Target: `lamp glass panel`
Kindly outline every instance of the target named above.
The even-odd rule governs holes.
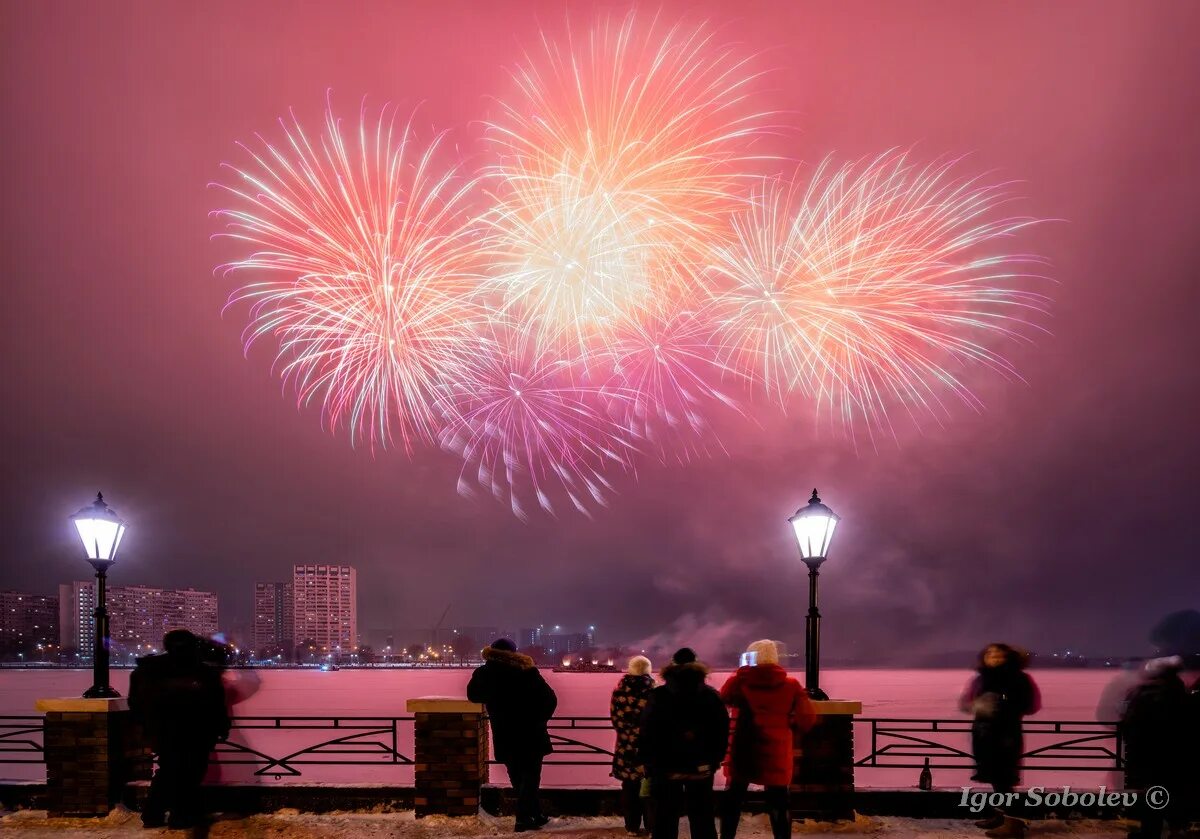
[[[111,561],[115,556],[116,549],[123,534],[124,527],[120,522],[99,518],[80,518],[75,520],[75,524],[86,551],[90,560]]]
[[[825,557],[837,521],[829,516],[821,515],[801,515],[792,520],[802,557],[807,560],[816,557]]]

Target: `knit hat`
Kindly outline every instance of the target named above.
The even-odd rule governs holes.
[[[672,657],[672,663],[679,665],[694,663],[697,659],[696,653],[691,648],[683,647],[676,651]]]
[[[651,671],[651,663],[649,659],[641,655],[631,657],[628,663],[627,673],[630,675],[639,676],[645,675]]]
[[[513,641],[506,638],[500,638],[493,641],[491,645],[493,649],[506,651],[509,652],[516,652],[516,646]]]
[[[756,662],[759,665],[770,664],[779,664],[779,655],[777,646],[774,641],[768,639],[764,639],[751,643],[747,649],[747,651],[756,653]]]

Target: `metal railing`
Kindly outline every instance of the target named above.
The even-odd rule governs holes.
[[[256,717],[234,717],[230,738],[216,746],[213,764],[254,766],[254,776],[299,777],[304,766],[410,766],[415,759],[401,748],[411,746],[413,717]],[[925,719],[859,718],[855,720],[855,769],[920,769],[928,758],[932,769],[971,769],[975,766],[970,749],[971,720],[967,719]],[[1050,771],[1120,771],[1123,767],[1121,735],[1117,724],[1107,722],[1026,720],[1023,725],[1026,749],[1022,759],[1023,769]],[[554,752],[545,759],[548,766],[606,766],[612,762],[613,731],[608,716],[565,716],[552,718],[548,727]],[[0,716],[0,763],[44,763],[42,716]],[[270,732],[280,734],[278,751],[272,747]]]
[[[862,768],[922,768],[927,758],[931,769],[974,769],[970,742],[972,723],[969,719],[946,720],[859,718],[855,720],[855,766]],[[1118,725],[1110,722],[1025,720],[1022,727],[1026,749],[1020,763],[1025,770],[1062,771],[1117,771],[1123,768],[1121,734]]]
[[[0,763],[44,763],[44,716],[0,716]]]
[[[273,775],[278,779],[284,776],[295,777],[302,774],[299,765],[411,765],[415,760],[399,751],[401,723],[412,723],[415,717],[236,717],[231,720],[230,737],[216,746],[211,762],[218,765],[250,765],[258,767],[254,772],[255,776]],[[276,757],[238,741],[237,732],[262,731],[288,732],[292,745],[286,753]],[[295,740],[303,737],[303,732],[334,732],[333,736],[295,748]]]

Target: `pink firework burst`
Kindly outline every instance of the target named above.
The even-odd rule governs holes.
[[[478,282],[477,251],[465,229],[465,199],[471,184],[435,163],[440,137],[424,145],[417,141],[408,122],[398,127],[386,108],[374,122],[363,115],[349,138],[331,108],[326,109],[324,130],[314,144],[295,118],[282,122],[284,144],[276,145],[260,137],[261,150],[243,146],[252,160],[246,168],[228,167],[236,176],[235,184],[217,184],[233,198],[232,206],[214,213],[227,224],[224,236],[248,248],[249,253],[223,266],[224,271],[271,277],[248,284],[232,295],[229,303],[246,301],[251,305],[245,343],[274,338],[282,377],[294,385],[299,403],[318,402],[330,429],[348,427],[352,439],[385,446],[397,436],[408,452],[415,442],[436,440],[440,417],[432,405],[440,381],[462,365],[472,326],[482,315],[472,295]]]
[[[603,359],[610,364],[610,388],[627,395],[612,404],[621,425],[629,429],[664,461],[672,459],[682,462],[721,446],[709,422],[708,413],[716,403],[740,412],[737,403],[719,387],[725,370],[715,359],[713,319],[703,309],[644,308],[621,320]]]
[[[511,317],[528,321],[541,348],[583,357],[603,347],[619,320],[693,283],[702,243],[725,227],[725,215],[741,202],[748,144],[763,118],[747,105],[752,78],[745,58],[717,44],[705,27],[663,27],[630,14],[621,22],[607,20],[562,45],[548,40],[513,73],[517,93],[500,101],[501,115],[490,126],[490,136],[500,159],[484,176],[496,206],[484,217],[492,272],[487,285]]]
[[[979,404],[962,375],[971,366],[982,366],[1006,376],[1017,376],[1010,362],[993,347],[997,340],[1023,337],[1031,316],[1045,312],[1047,298],[1024,289],[1036,258],[1007,251],[1007,240],[1035,220],[1004,215],[1000,208],[1009,199],[1002,188],[950,177],[950,162],[924,168],[911,165],[903,154],[888,154],[864,164],[851,164],[835,170],[823,165],[803,190],[776,179],[764,181],[747,210],[735,217],[731,242],[714,247],[710,280],[718,316],[722,363],[741,372],[768,396],[783,404],[794,390],[804,394],[851,432],[860,424],[872,429],[890,427],[888,408],[898,405],[915,417],[944,411],[944,391],[975,407]]]
[[[555,495],[562,493],[574,508],[586,514],[593,504],[603,504],[612,487],[602,472],[614,468],[626,469],[635,450],[633,436],[597,406],[631,397],[620,389],[584,385],[570,363],[541,352],[525,334],[511,325],[498,323],[477,338],[476,347],[454,381],[446,384],[441,399],[448,420],[441,439],[445,448],[460,455],[466,461],[459,481],[460,493],[469,494],[474,483],[508,504],[515,515],[524,520],[529,516],[523,498],[531,494],[540,508],[553,514]]]

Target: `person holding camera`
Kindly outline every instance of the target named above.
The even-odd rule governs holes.
[[[778,645],[770,639],[752,643],[742,658],[742,665],[723,685],[719,695],[732,710],[732,728],[729,751],[724,767],[728,784],[720,821],[720,839],[734,839],[740,819],[742,804],[750,784],[763,784],[773,836],[777,839],[790,836],[791,828],[788,793],[794,770],[795,740],[813,725],[816,717],[814,708],[804,688],[779,665]]]

